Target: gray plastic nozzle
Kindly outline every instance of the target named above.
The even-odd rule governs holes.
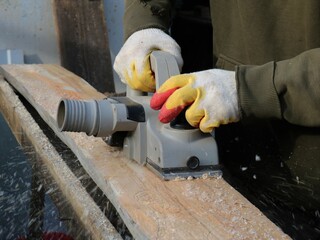
[[[73,100],[63,99],[60,103],[58,109],[57,120],[60,131],[84,132],[88,135],[91,135],[99,137],[105,137],[115,132],[120,131],[133,131],[136,127],[137,123],[127,119],[127,110],[125,104],[120,104],[114,101],[108,99],[102,100],[93,100],[87,101]]]

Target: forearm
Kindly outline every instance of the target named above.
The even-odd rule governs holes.
[[[166,32],[170,28],[172,6],[174,1],[170,0],[125,0],[124,26],[124,35],[126,39],[133,33],[139,30],[150,28],[158,28]]]
[[[276,62],[271,62],[261,66],[238,66],[236,70],[237,72],[237,85],[240,111],[242,119],[251,118],[272,118],[283,119],[291,123],[306,126],[320,126],[320,49],[315,49],[305,52],[292,59]]]

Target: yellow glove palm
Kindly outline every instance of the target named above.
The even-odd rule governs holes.
[[[226,124],[231,122],[235,122],[239,120],[239,113],[236,86],[235,73],[232,71],[213,69],[211,70],[203,71],[189,74],[185,74],[174,76],[167,80],[153,96],[150,104],[153,109],[161,109],[159,115],[159,120],[165,123],[169,122],[175,118],[185,107],[190,106],[186,112],[186,118],[190,125],[195,127],[199,127],[202,132],[210,132],[221,124]]]
[[[143,66],[142,71],[139,71],[139,68],[137,68],[137,62],[133,60],[130,65],[129,69],[124,71],[124,78],[126,82],[132,89],[139,90],[145,92],[154,92],[155,88],[155,80],[154,75],[151,69],[149,58],[150,57],[150,53],[143,59],[142,64]]]
[[[179,45],[168,35],[159,29],[151,28],[138,31],[131,35],[127,40],[116,57],[114,64],[114,68],[122,81],[127,84],[133,89],[145,92],[155,92],[155,82],[154,75],[151,69],[149,57],[152,51],[161,50],[172,54],[175,58],[180,69],[182,68],[183,62],[180,51]]]

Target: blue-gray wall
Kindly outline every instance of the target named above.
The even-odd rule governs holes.
[[[24,51],[25,59],[25,63],[53,63],[58,64],[60,63],[58,47],[52,5],[50,0],[0,0],[0,49],[21,49]]]
[[[51,0],[0,0],[0,50],[11,49],[19,49],[23,50],[25,63],[37,63],[60,64],[60,57],[58,45],[58,39],[53,11],[53,5]],[[112,62],[123,43],[122,19],[124,8],[124,0],[104,0],[104,5],[105,17],[107,22],[109,39],[109,44]],[[122,92],[125,88],[118,78],[114,73],[115,86],[117,92]]]

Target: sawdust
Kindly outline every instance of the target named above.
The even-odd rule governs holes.
[[[190,180],[189,181],[194,179],[194,177],[190,176],[186,178],[188,179],[186,180]]]
[[[184,177],[178,176],[171,180],[172,181],[186,181],[186,180],[190,181],[194,181],[202,179],[204,180],[207,179],[221,179],[222,177],[222,173],[216,172],[218,173],[211,174],[205,173],[198,177],[190,176]]]

